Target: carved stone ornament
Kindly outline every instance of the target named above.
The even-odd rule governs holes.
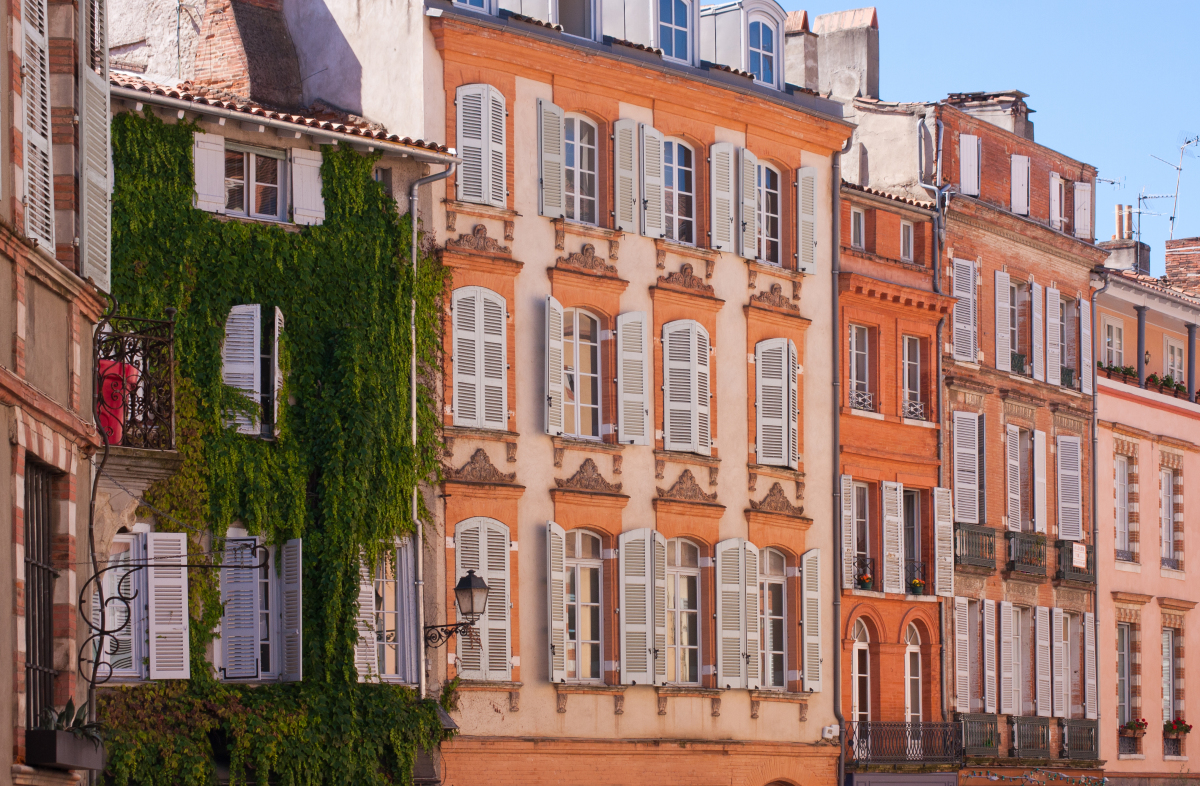
[[[752,510],[763,512],[779,513],[785,515],[798,517],[803,514],[803,507],[793,505],[787,498],[780,482],[774,482],[765,497],[760,501],[751,500],[750,505]]]
[[[519,711],[520,691],[509,691],[508,695],[509,703],[509,712],[514,713]]]
[[[750,704],[751,710],[751,719],[758,719],[759,717],[761,701],[756,699],[752,699]]]
[[[517,442],[505,442],[506,454],[506,461],[509,463],[515,463],[517,460]]]
[[[709,480],[709,485],[716,485],[718,481],[719,470],[719,466],[711,466],[708,468]]]
[[[446,469],[447,479],[470,482],[491,483],[514,483],[516,473],[503,473],[496,469],[490,460],[487,453],[483,448],[479,448],[463,466],[456,470],[451,468]]]
[[[494,239],[488,237],[486,225],[476,224],[470,234],[460,234],[457,240],[449,240],[446,246],[451,247],[484,252],[511,253],[511,248],[501,245]]]
[[[758,475],[754,472],[748,472],[748,489],[751,493],[756,491],[756,487]]]
[[[711,494],[704,492],[697,482],[690,469],[684,469],[670,489],[665,490],[660,487],[656,489],[659,498],[696,502],[715,502],[717,498],[716,492]]]
[[[705,262],[705,279],[711,279],[714,273],[716,260],[714,259],[706,259]]]
[[[694,275],[692,263],[684,263],[678,272],[668,273],[665,277],[661,276],[657,279],[660,284],[669,284],[699,291],[711,295],[714,291],[712,286],[705,283],[704,279]]]
[[[624,709],[625,699],[624,694],[619,693],[614,695],[614,715],[620,715],[624,714]]]
[[[559,692],[557,695],[557,713],[566,713],[567,709],[567,704],[568,694]]]
[[[661,459],[655,459],[655,479],[665,479],[665,460]]]
[[[659,694],[657,697],[657,714],[662,716],[667,714],[667,695],[663,694]]]
[[[596,256],[594,244],[587,243],[583,245],[580,252],[570,254],[565,257],[558,257],[559,263],[594,271],[607,275],[617,275],[616,267],[605,263],[601,257]]]
[[[613,454],[612,459],[613,467],[612,471],[614,475],[618,475],[622,474],[623,464],[623,456],[619,454]]]
[[[752,269],[748,271],[748,288],[753,289],[756,287],[756,283],[758,272]]]
[[[567,448],[559,446],[555,446],[553,449],[553,465],[557,468],[561,468],[564,457]]]
[[[555,222],[555,250],[565,250],[565,228],[561,222]]]
[[[659,248],[656,252],[656,269],[665,269],[666,252],[665,248]]]
[[[589,457],[584,460],[575,474],[567,479],[555,479],[556,486],[561,489],[570,489],[592,491],[607,493],[619,493],[622,487],[622,483],[610,483],[603,478],[593,459]]]
[[[782,285],[778,283],[772,283],[768,292],[760,293],[751,297],[751,301],[757,303],[794,312],[799,312],[799,307],[791,302],[789,298],[782,294]]]
[[[456,232],[456,211],[447,210],[446,215],[446,228],[448,232]]]
[[[455,439],[454,437],[444,437],[444,456],[447,458],[452,458],[454,449]]]
[[[514,240],[515,226],[515,221],[506,219],[504,222],[504,238],[506,241],[510,241]]]
[[[618,260],[620,241],[615,239],[611,239],[608,241],[609,247],[609,258],[615,261]]]
[[[808,713],[808,706],[807,702],[799,702],[799,722],[806,722],[808,719],[807,715]]]
[[[713,697],[711,700],[711,717],[719,717],[720,715],[722,700],[720,697]]]
[[[799,301],[801,296],[801,281],[792,281],[792,301]]]

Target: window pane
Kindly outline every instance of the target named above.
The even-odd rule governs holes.
[[[235,212],[245,212],[245,169],[244,154],[240,152],[225,150],[225,179],[226,209]]]
[[[278,185],[279,163],[277,159],[258,156],[254,156],[255,168],[255,214],[277,217],[279,213],[278,201],[279,191]]]

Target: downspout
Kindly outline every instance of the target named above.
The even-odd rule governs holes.
[[[421,186],[442,180],[453,174],[456,168],[456,162],[449,162],[445,170],[416,180],[410,187],[410,201],[409,212],[412,230],[410,239],[411,267],[413,278],[413,291],[410,310],[410,437],[415,460],[417,438],[417,415],[416,290],[418,266],[418,236],[417,231],[418,191]],[[422,656],[418,664],[418,699],[425,699],[427,686],[425,649],[423,645],[425,632],[423,578],[423,531],[418,520],[418,481],[413,487],[411,509],[415,540],[414,557],[414,582],[416,590],[416,613],[417,641],[422,643]]]
[[[1098,452],[1098,428],[1097,424],[1099,395],[1097,366],[1094,361],[1089,372],[1092,376],[1092,422],[1091,426],[1092,446],[1091,479],[1091,503],[1092,533],[1091,541],[1094,552],[1098,552],[1097,527],[1098,484],[1097,456]],[[1108,275],[1104,274],[1104,285],[1091,294],[1090,323],[1090,336],[1094,348],[1096,341],[1096,305],[1097,297],[1108,289],[1110,282]],[[1093,611],[1094,627],[1099,621],[1098,592],[1093,592]],[[1097,701],[1097,723],[1100,717],[1100,703]]]
[[[843,786],[845,779],[845,741],[847,732],[842,710],[842,686],[841,663],[842,651],[840,618],[841,608],[842,574],[840,513],[841,509],[840,456],[840,338],[841,334],[839,297],[840,253],[840,191],[841,177],[840,156],[850,149],[853,139],[851,134],[842,150],[833,154],[831,162],[831,190],[832,212],[831,216],[832,350],[832,439],[833,533],[834,553],[840,555],[834,559],[832,605],[834,651],[833,666],[833,712],[838,725],[839,748],[837,782],[835,786]]]

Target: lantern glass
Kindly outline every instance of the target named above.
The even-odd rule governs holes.
[[[467,622],[473,623],[485,612],[489,588],[483,579],[475,574],[475,570],[469,570],[458,582],[455,588],[456,600],[460,611]]]

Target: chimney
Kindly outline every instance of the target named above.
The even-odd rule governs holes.
[[[1165,259],[1166,279],[1169,284],[1182,289],[1190,294],[1200,296],[1200,237],[1166,240]]]
[[[806,11],[794,11],[787,14],[785,25],[785,57],[786,71],[785,78],[788,83],[815,91],[819,89],[818,72],[818,36],[809,29],[808,15]]]
[[[200,42],[197,49],[193,83],[225,91],[271,108],[293,110],[302,108],[300,77],[297,54],[282,11],[282,0],[217,0],[205,14]]]
[[[876,8],[864,8],[821,15],[814,20],[813,31],[818,35],[819,92],[841,99],[860,97],[879,99],[879,34]]]
[[[1124,231],[1123,238],[1130,241],[1133,237],[1132,219],[1133,221],[1133,209],[1132,205],[1125,205],[1124,224]]]

